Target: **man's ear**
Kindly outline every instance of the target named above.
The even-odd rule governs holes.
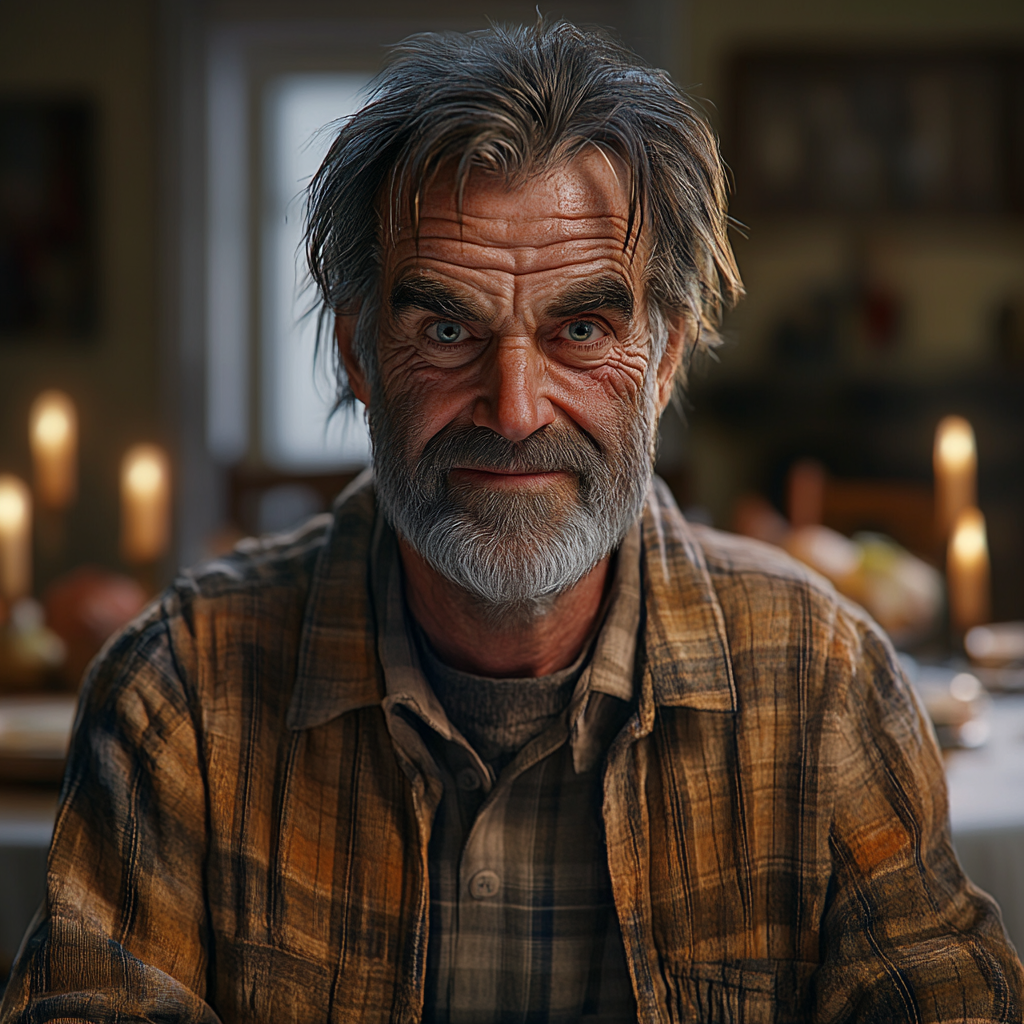
[[[676,380],[676,374],[688,347],[695,342],[697,331],[697,325],[691,316],[685,313],[680,315],[668,323],[668,336],[665,350],[661,358],[657,372],[657,397],[659,414],[664,411],[671,399]]]
[[[334,330],[339,352],[347,377],[350,388],[357,399],[368,407],[370,395],[366,377],[354,351],[353,346],[358,314],[347,315],[336,314]]]

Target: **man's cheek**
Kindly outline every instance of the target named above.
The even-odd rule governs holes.
[[[593,381],[599,386],[609,408],[620,416],[627,412],[632,413],[635,409],[644,385],[644,376],[645,364],[634,361],[610,361],[591,375]]]
[[[414,382],[417,371],[430,367],[414,342],[391,338],[386,338],[381,341],[380,352],[380,363],[381,381],[387,393],[398,393],[410,389]]]
[[[584,374],[553,374],[557,387],[556,400],[579,426],[591,433],[620,432],[625,420],[637,414],[642,405],[640,398],[644,384],[644,364],[614,361]]]

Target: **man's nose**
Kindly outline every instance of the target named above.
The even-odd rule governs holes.
[[[555,409],[545,393],[546,383],[545,360],[531,338],[504,338],[497,341],[485,381],[473,411],[474,425],[487,427],[512,441],[522,440],[555,420]]]

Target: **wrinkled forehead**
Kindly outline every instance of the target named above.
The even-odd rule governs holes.
[[[511,185],[504,176],[473,168],[460,191],[455,168],[444,168],[422,190],[417,204],[403,212],[385,252],[385,266],[425,257],[437,246],[455,242],[462,246],[495,249],[543,251],[576,246],[603,249],[626,268],[643,252],[642,240],[636,252],[636,231],[631,232],[629,201],[629,171],[621,160],[593,146],[570,161],[544,170]]]

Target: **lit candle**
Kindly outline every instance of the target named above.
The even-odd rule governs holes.
[[[78,425],[75,407],[69,396],[58,390],[48,390],[39,395],[31,407],[29,428],[30,442],[34,465],[36,492],[41,506],[54,509],[65,508],[74,498],[77,485],[77,465]]]
[[[27,485],[20,479],[11,475],[1,475],[0,480],[0,594],[10,603],[29,593],[31,588],[31,496]]]
[[[166,455],[158,446],[141,444],[132,447],[123,458],[121,473],[122,533],[122,551],[126,560],[132,563],[154,562],[162,556],[168,548],[170,532],[170,502],[169,473]]]
[[[935,506],[939,536],[944,539],[948,537],[958,517],[963,510],[976,504],[976,484],[977,462],[975,439],[973,429],[967,420],[958,416],[947,416],[939,424],[936,431],[933,453],[935,484]]]
[[[984,516],[977,508],[971,507],[962,511],[957,519],[949,542],[947,558],[947,579],[951,620],[954,630],[961,633],[989,620],[989,558]]]

